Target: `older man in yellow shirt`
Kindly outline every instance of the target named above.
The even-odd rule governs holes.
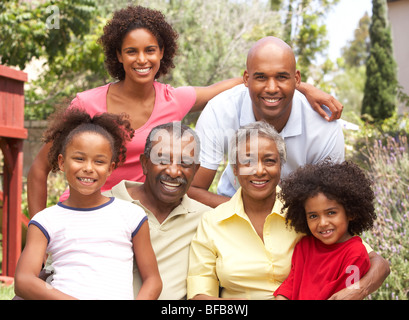
[[[113,196],[139,205],[144,209],[148,217],[151,242],[157,259],[159,271],[163,282],[163,287],[159,300],[177,300],[186,298],[186,280],[188,269],[188,255],[191,242],[203,213],[211,208],[190,198],[186,194],[198,166],[195,158],[200,149],[197,137],[193,130],[179,123],[175,122],[162,125],[154,128],[149,135],[144,154],[140,157],[146,179],[144,183],[123,180],[109,191],[103,192],[107,196]],[[141,278],[137,268],[134,268],[134,294],[138,292],[141,286]]]

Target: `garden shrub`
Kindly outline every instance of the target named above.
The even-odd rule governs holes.
[[[377,217],[373,230],[365,233],[362,238],[373,247],[375,251],[390,262],[391,273],[380,288],[368,297],[368,299],[379,300],[400,300],[409,298],[409,247],[407,231],[409,227],[409,158],[408,145],[406,136],[397,138],[385,135],[383,138],[373,142],[373,144],[361,149],[368,168],[368,173],[374,183],[375,201],[375,206]]]

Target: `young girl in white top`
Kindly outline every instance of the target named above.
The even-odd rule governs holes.
[[[49,161],[54,171],[62,170],[70,188],[70,195],[68,199],[44,210],[35,215],[29,224],[26,244],[18,263],[15,276],[15,293],[25,299],[133,299],[133,262],[134,256],[143,282],[136,299],[155,299],[159,296],[162,286],[155,255],[150,242],[149,229],[143,208],[122,200],[103,196],[100,190],[107,178],[117,166],[124,162],[126,150],[125,145],[133,136],[133,130],[126,116],[106,113],[96,115],[92,118],[83,110],[73,108],[56,113],[44,135],[45,142],[52,142],[52,147],[49,153]],[[44,281],[38,278],[46,252],[51,256],[52,263],[53,279]]]

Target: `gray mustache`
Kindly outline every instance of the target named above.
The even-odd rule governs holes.
[[[169,182],[170,183],[174,183],[187,184],[187,180],[185,178],[181,177],[171,178],[170,176],[163,174],[161,175],[160,175],[158,179],[161,181]]]

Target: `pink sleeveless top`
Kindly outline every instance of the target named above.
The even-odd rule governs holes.
[[[146,139],[152,128],[165,123],[176,121],[181,121],[193,106],[196,100],[196,92],[194,87],[189,86],[176,88],[154,81],[155,95],[155,105],[149,120],[141,127],[136,130],[133,139],[126,145],[127,149],[127,155],[125,163],[116,169],[108,178],[105,184],[101,190],[102,192],[110,189],[121,181],[126,180],[144,182],[145,177],[142,171],[142,167],[139,159],[144,150]],[[107,93],[111,82],[109,84],[79,93],[72,101],[70,107],[79,107],[84,109],[92,116],[98,113],[107,112]],[[60,202],[68,198],[68,190],[60,197]]]

